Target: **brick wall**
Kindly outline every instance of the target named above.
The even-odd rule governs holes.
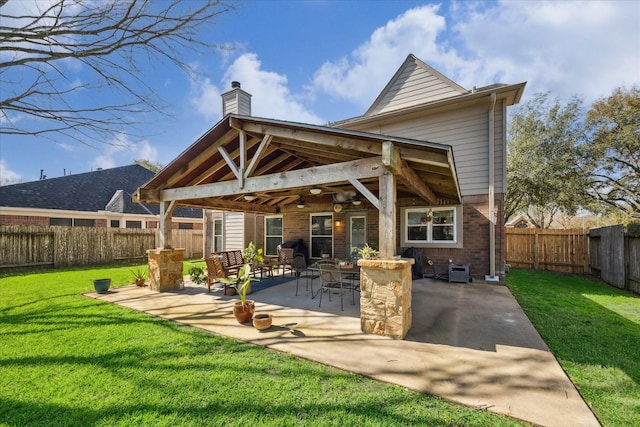
[[[447,271],[449,259],[458,264],[469,264],[471,277],[482,279],[489,274],[489,233],[488,202],[486,194],[478,196],[468,196],[463,198],[463,248],[421,248],[424,259],[430,258],[435,262],[437,271],[443,273]],[[303,209],[292,208],[283,210],[283,241],[302,238],[306,245],[310,247],[309,236],[310,214],[318,212],[332,212],[332,204],[325,204]],[[338,213],[333,213],[334,225],[334,257],[345,259],[349,257],[348,249],[346,245],[346,235],[348,214],[356,211],[348,207],[345,211]],[[504,244],[504,233],[501,219],[503,215],[503,195],[499,194],[496,198],[495,206],[497,211],[496,238],[496,273],[500,274],[505,263]],[[367,239],[369,244],[374,247],[379,247],[379,219],[377,210],[369,206],[367,213]],[[400,247],[400,228],[398,227],[397,248],[399,255],[405,248]],[[257,237],[261,245],[264,241],[263,230],[259,227]],[[335,227],[335,221],[340,221],[341,226]],[[400,224],[400,209],[398,209],[398,224]]]
[[[6,215],[0,215],[0,225],[30,225],[45,226],[49,226],[49,217],[28,216]]]
[[[489,230],[488,199],[486,195],[468,196],[463,198],[463,248],[421,248],[425,262],[427,258],[433,259],[437,273],[443,273],[447,271],[449,260],[457,264],[470,264],[470,276],[484,280],[484,276],[490,274],[489,245]],[[496,196],[495,204],[497,216],[495,245],[496,243],[496,274],[501,274],[505,262],[504,233],[502,217],[503,217],[503,195],[500,194]],[[398,245],[400,241],[398,237]]]

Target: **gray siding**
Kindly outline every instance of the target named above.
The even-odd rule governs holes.
[[[452,146],[462,196],[488,194],[489,177],[488,126],[488,103],[434,114],[427,117],[416,117],[397,120],[393,123],[377,124],[361,130],[445,144]],[[502,129],[505,108],[500,101],[496,103],[495,114],[495,193],[504,193],[504,182],[503,169],[505,148],[504,141],[504,134]]]
[[[231,250],[241,250],[245,248],[244,239],[244,214],[239,212],[225,212],[223,221],[224,233],[223,232],[224,240],[224,250],[228,251]]]
[[[405,108],[455,96],[460,94],[457,90],[446,83],[423,68],[413,63],[407,66],[389,88],[382,98],[377,103],[367,114],[369,116]]]

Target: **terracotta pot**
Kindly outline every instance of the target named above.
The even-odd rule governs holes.
[[[272,324],[272,315],[268,313],[258,313],[260,314],[256,314],[253,318],[253,324],[256,329],[260,330],[264,330],[270,328]]]
[[[145,279],[143,278],[138,278],[134,280],[136,281],[135,282],[136,286],[140,287],[144,286],[145,282]]]
[[[255,311],[255,306],[254,301],[248,300],[247,299],[246,304],[243,305],[241,301],[235,301],[233,308],[233,313],[236,319],[240,323],[245,323],[250,322]]]

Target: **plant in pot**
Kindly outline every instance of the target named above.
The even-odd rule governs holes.
[[[370,258],[374,258],[378,256],[379,256],[380,252],[379,251],[374,249],[367,244],[369,243],[365,243],[364,247],[357,249],[358,252],[361,257],[366,259]]]
[[[140,287],[144,286],[146,279],[147,275],[146,270],[145,270],[140,267],[138,267],[134,269],[130,269],[130,271],[133,275],[133,278],[136,285]]]
[[[239,323],[245,323],[251,320],[255,311],[255,305],[254,301],[245,299],[250,286],[251,281],[257,281],[257,279],[251,277],[254,263],[263,263],[262,249],[256,249],[254,244],[251,242],[243,253],[243,259],[244,263],[240,268],[236,278],[221,278],[220,281],[235,288],[240,300],[234,303],[233,312],[236,319]]]
[[[203,285],[208,283],[208,277],[203,266],[193,265],[188,271],[192,282],[198,285]]]

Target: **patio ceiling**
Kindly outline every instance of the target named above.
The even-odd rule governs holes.
[[[134,200],[147,203],[172,202],[177,205],[201,208],[262,213],[276,213],[290,205],[294,205],[301,196],[308,202],[331,203],[333,194],[356,190],[378,208],[380,175],[391,173],[397,177],[397,198],[421,198],[428,204],[454,204],[461,203],[451,146],[343,129],[230,114],[224,118],[148,182],[136,191]],[[323,193],[313,197],[309,191],[312,186],[319,186]],[[247,193],[257,197],[251,201],[244,200]]]

